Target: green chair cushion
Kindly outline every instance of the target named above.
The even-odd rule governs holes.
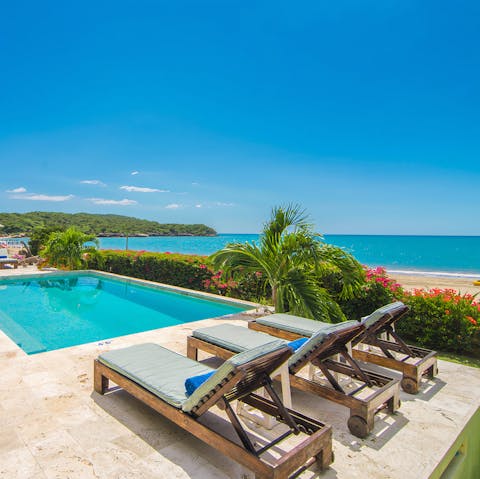
[[[209,379],[199,386],[182,406],[182,410],[186,412],[191,412],[200,402],[211,391],[233,372],[235,368],[251,361],[271,352],[273,352],[284,347],[284,341],[274,339],[269,342],[235,355],[223,363]],[[244,329],[248,328],[240,328]]]
[[[147,343],[107,352],[99,356],[99,361],[140,385],[171,405],[188,413],[198,405],[200,401],[227,378],[230,373],[237,367],[264,355],[284,347],[284,342],[275,340],[261,346],[236,355],[226,361],[216,370],[196,361],[190,359],[153,343]],[[196,389],[191,396],[187,397],[185,389],[185,382],[189,377],[205,374],[214,371],[214,374]]]
[[[193,336],[224,348],[232,352],[247,351],[254,347],[260,347],[267,344],[276,338],[270,335],[239,326],[228,324],[223,324],[219,325],[198,329],[193,332]],[[353,325],[358,325],[357,321],[353,320],[334,324],[328,324],[305,342],[302,346],[301,345],[289,359],[289,365],[292,366],[304,357],[325,340],[328,335],[336,331],[340,331]],[[288,341],[277,339],[277,341],[284,345],[288,345]]]
[[[309,355],[314,348],[323,343],[328,336],[332,333],[338,332],[348,328],[354,325],[358,325],[358,322],[354,320],[342,322],[341,323],[331,324],[323,328],[311,337],[301,346],[296,351],[289,359],[289,366],[293,366],[301,359]]]
[[[369,315],[362,318],[361,321],[362,323],[367,329],[376,323],[381,319],[387,314],[391,314],[393,315],[397,313],[401,309],[405,307],[403,302],[398,301],[386,305],[380,308],[379,308]]]
[[[252,330],[244,327],[228,324],[222,324],[203,328],[193,331],[193,336],[197,338],[222,347],[230,351],[238,353],[269,343],[276,338],[270,335]],[[281,340],[285,344],[288,342]]]
[[[257,323],[292,332],[303,336],[310,337],[323,328],[331,325],[331,323],[327,323],[297,316],[281,313],[277,313],[256,319]]]
[[[185,380],[190,377],[207,373],[215,369],[185,357],[170,350],[153,343],[147,343],[107,352],[99,356],[99,361],[116,371],[132,380],[173,406],[180,409],[187,399],[185,388]]]

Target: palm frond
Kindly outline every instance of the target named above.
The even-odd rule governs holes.
[[[334,292],[338,298],[349,298],[361,287],[363,279],[363,268],[350,254],[338,248],[324,243],[321,236],[314,231],[304,210],[297,205],[288,205],[274,208],[269,221],[265,225],[259,243],[230,244],[210,257],[215,267],[231,273],[236,271],[249,272],[262,271],[271,288],[273,302],[277,312],[288,310],[295,314],[313,318],[336,322],[344,319],[344,315],[330,293],[322,285],[322,278],[332,274],[339,277],[340,289]]]
[[[340,248],[332,245],[322,244],[318,251],[318,260],[316,264],[317,273],[320,278],[327,273],[339,273],[341,285],[341,290],[339,293],[339,299],[349,299],[359,292],[364,282],[365,273],[362,266],[351,254]]]

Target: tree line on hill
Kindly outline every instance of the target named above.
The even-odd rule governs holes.
[[[56,212],[30,212],[28,213],[0,213],[0,235],[19,235],[30,236],[37,228],[48,228],[58,230],[66,229],[73,226],[85,233],[97,236],[133,236],[137,235],[158,236],[213,236],[217,234],[214,229],[203,224],[162,224],[157,222],[122,215],[78,213],[73,214]]]

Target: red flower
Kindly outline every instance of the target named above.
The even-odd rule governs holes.
[[[477,325],[477,321],[472,317],[470,316],[466,316],[466,319],[474,325]]]

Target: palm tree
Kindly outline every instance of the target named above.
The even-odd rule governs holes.
[[[270,220],[265,224],[258,245],[254,242],[230,244],[212,255],[211,259],[215,267],[224,270],[226,274],[238,271],[249,272],[261,272],[270,286],[272,293],[272,301],[276,312],[290,311],[291,313],[311,318],[337,322],[345,318],[333,295],[322,285],[322,278],[334,274],[340,287],[336,295],[337,299],[346,299],[359,290],[363,282],[364,274],[362,266],[349,254],[340,248],[324,243],[320,234],[314,232],[303,209],[296,205],[287,205],[273,208]]]
[[[72,270],[81,268],[87,254],[96,254],[98,244],[98,240],[95,235],[86,234],[74,227],[71,227],[64,231],[59,231],[51,233],[47,240],[44,248],[40,253],[50,264]],[[85,246],[86,242],[93,242],[96,246]]]

